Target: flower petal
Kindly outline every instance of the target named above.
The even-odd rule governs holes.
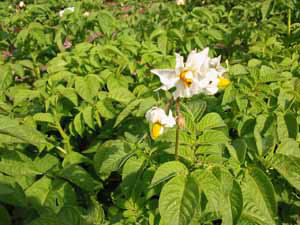
[[[184,67],[184,59],[181,55],[176,53],[175,56],[176,54],[176,73],[177,75],[180,74],[181,71]]]
[[[146,112],[146,118],[149,122],[154,123],[160,122],[162,119],[166,117],[166,115],[163,109],[156,107],[152,107],[151,109]]]
[[[208,55],[209,48],[205,48],[205,49],[198,53],[195,50],[191,52],[188,56],[187,60],[186,65],[187,68],[191,68],[193,70],[198,72],[196,73],[206,72],[204,71],[208,69],[209,58]]]
[[[158,76],[159,76],[160,80],[163,85],[163,88],[161,89],[167,90],[175,86],[176,82],[180,79],[179,76],[176,75],[176,71],[175,70],[165,69],[155,69],[151,70],[151,72]]]
[[[218,92],[218,88],[216,87],[208,87],[210,88],[206,88],[204,91],[204,93],[206,93],[208,95],[213,95],[217,93]]]
[[[165,127],[172,127],[176,125],[176,121],[172,114],[172,112],[170,109],[168,116],[166,116],[164,123]]]
[[[193,96],[195,92],[196,94],[197,92],[197,90],[193,87],[194,88],[190,88],[196,84],[192,84],[191,87],[185,87],[183,82],[181,81],[180,81],[176,83],[176,89],[174,93],[173,94],[174,99],[177,99],[179,97],[184,98],[188,98]]]

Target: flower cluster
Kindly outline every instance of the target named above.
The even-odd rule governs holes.
[[[150,71],[159,77],[163,86],[159,89],[168,90],[175,86],[177,88],[173,94],[175,99],[179,98],[177,97],[188,98],[200,93],[204,93],[210,95],[216,94],[219,88],[224,88],[231,82],[223,77],[226,69],[220,65],[221,57],[214,58],[210,58],[208,55],[209,48],[205,48],[204,50],[200,52],[192,51],[188,56],[186,63],[183,62],[183,57],[176,53],[176,69],[154,69]]]
[[[221,64],[221,56],[215,58],[211,58],[208,56],[209,48],[206,48],[200,52],[193,51],[189,54],[185,63],[183,57],[176,53],[176,65],[175,69],[154,69],[150,71],[159,77],[162,85],[159,89],[166,90],[176,87],[176,89],[173,94],[174,100],[181,98],[188,98],[201,93],[208,95],[213,95],[217,93],[219,89],[227,87],[231,82],[223,76],[227,71]],[[163,131],[163,127],[171,127],[175,125],[175,123],[166,124],[161,123],[166,116],[159,117],[158,115],[165,115],[165,112],[161,109],[154,107],[147,112],[146,117],[153,125],[151,135],[153,139],[157,138]],[[151,119],[151,115],[155,112],[160,112],[155,114],[156,115],[155,120]]]

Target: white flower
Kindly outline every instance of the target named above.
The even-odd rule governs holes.
[[[188,56],[186,63],[183,62],[183,57],[176,53],[176,66],[175,70],[169,69],[154,69],[150,71],[158,76],[159,76],[160,80],[163,85],[160,89],[167,90],[175,86],[176,90],[173,95],[176,100],[179,97],[191,97],[201,92],[201,89],[199,85],[199,80],[204,77],[209,68],[209,60],[208,53],[209,49],[205,48],[204,50],[198,53],[196,51],[192,51]]]
[[[65,8],[65,9],[60,11],[59,14],[60,17],[63,17],[64,13],[68,11],[70,12],[74,12],[75,11],[75,7],[67,7],[69,8]]]
[[[19,4],[19,8],[24,8],[26,6],[24,2],[22,1],[20,1]]]
[[[152,139],[156,139],[157,137],[163,133],[165,127],[173,127],[176,123],[175,119],[172,114],[172,111],[169,111],[169,115],[166,115],[165,111],[163,109],[156,107],[154,107],[149,110],[148,110],[146,114],[146,118],[151,124],[152,125],[151,130],[151,135]]]
[[[223,88],[227,87],[230,83],[230,81],[222,76],[223,74],[223,72],[221,72],[214,68],[210,68],[206,75],[199,81],[199,85],[204,93],[208,95],[213,95],[217,93],[219,89],[219,88]]]
[[[84,12],[83,16],[88,17],[90,14],[91,13],[87,11],[85,12]]]
[[[210,59],[209,62],[209,67],[214,69],[220,73],[222,76],[227,70],[220,64],[221,60],[221,56],[218,56],[218,57]]]
[[[176,4],[179,5],[185,5],[185,0],[176,0]]]

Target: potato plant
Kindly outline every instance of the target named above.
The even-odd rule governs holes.
[[[300,133],[300,68],[299,64],[300,4],[298,0],[168,0],[123,0],[117,1],[95,0],[5,0],[0,3],[0,225],[218,225],[291,225],[300,223]]]

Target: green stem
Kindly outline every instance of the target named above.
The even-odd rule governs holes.
[[[291,31],[291,10],[289,7],[288,12],[288,34],[290,37]]]
[[[64,144],[66,145],[66,149],[69,154],[72,150],[71,144],[70,143],[70,139],[68,135],[67,135],[63,129],[60,124],[60,120],[58,119],[56,113],[55,116],[55,124],[58,131],[63,139]]]
[[[176,103],[176,115],[177,117],[176,122],[177,126],[176,131],[176,138],[175,153],[175,160],[178,161],[178,155],[179,139],[179,132],[180,126],[179,128],[178,120],[180,112],[180,98],[177,98]]]

